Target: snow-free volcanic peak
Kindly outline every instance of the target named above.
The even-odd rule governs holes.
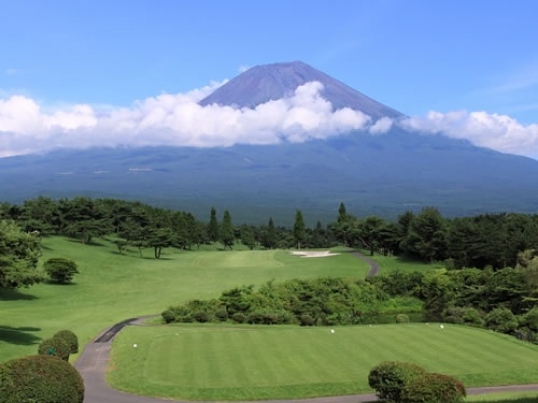
[[[242,73],[219,88],[199,103],[203,106],[213,104],[252,108],[269,101],[284,98],[293,94],[297,87],[313,81],[319,82],[323,85],[322,96],[331,103],[334,109],[340,109],[346,107],[363,112],[376,120],[382,117],[398,118],[404,116],[399,112],[370,98],[322,72],[300,61],[278,63],[256,66]]]

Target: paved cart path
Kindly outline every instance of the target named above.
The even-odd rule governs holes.
[[[151,316],[136,318],[131,318],[116,324],[99,335],[93,342],[88,344],[74,365],[83,376],[85,387],[84,403],[188,403],[187,401],[177,400],[170,400],[133,395],[113,389],[106,383],[105,378],[110,356],[111,343],[114,338],[125,326],[140,325],[143,321]],[[258,401],[254,403],[351,403],[370,402],[378,400],[374,394],[362,394],[356,395],[316,398],[296,400],[280,400]],[[538,391],[538,384],[531,385],[519,385],[473,388],[467,388],[467,393],[471,395],[515,391],[521,392],[528,391]],[[379,272],[379,265],[371,259],[357,252],[353,252],[353,255],[369,264],[370,270],[367,275],[372,277]]]

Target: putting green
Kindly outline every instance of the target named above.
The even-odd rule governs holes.
[[[414,362],[433,372],[447,373],[456,376],[468,386],[531,383],[537,379],[538,346],[524,343],[504,335],[467,327],[418,324],[336,327],[334,335],[328,328],[237,326],[226,327],[190,325],[127,328],[115,340],[112,351],[112,370],[109,374],[109,380],[114,387],[135,393],[174,398],[208,400],[278,399],[350,394],[370,392],[367,382],[368,371],[377,363],[387,360]]]

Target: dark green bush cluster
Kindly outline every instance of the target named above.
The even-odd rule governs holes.
[[[413,379],[404,389],[401,398],[401,403],[420,403],[424,402],[433,403],[456,403],[463,402],[466,392],[464,385],[460,381],[453,377],[447,375],[435,373],[425,373]]]
[[[46,356],[54,356],[59,358],[65,361],[69,361],[70,351],[70,346],[65,340],[58,338],[45,339],[39,344],[38,349],[38,354]]]
[[[84,399],[84,383],[78,371],[69,363],[54,356],[37,355],[12,360],[0,365],[0,402],[7,403],[37,402],[42,403],[82,403]]]
[[[422,303],[415,297],[396,297],[397,301],[391,301],[391,297],[377,286],[360,279],[325,278],[315,279],[296,279],[277,284],[270,281],[255,291],[253,286],[237,287],[223,292],[219,298],[207,301],[194,300],[178,306],[173,306],[162,312],[162,318],[166,323],[177,322],[216,322],[231,321],[237,323],[260,324],[299,324],[303,326],[362,324],[369,323],[395,323],[399,314],[405,314],[399,319],[422,318]]]
[[[69,259],[61,258],[50,258],[44,263],[44,267],[45,271],[50,277],[54,281],[61,284],[67,284],[71,282],[75,274],[79,273],[77,263]]]
[[[447,375],[426,372],[423,368],[415,364],[402,362],[388,361],[379,364],[370,371],[368,380],[370,386],[376,391],[380,401],[388,403],[461,403],[466,395],[466,391],[464,385],[456,379]]]
[[[77,353],[78,351],[78,338],[75,333],[69,330],[62,330],[57,332],[56,332],[52,338],[43,340],[38,347],[38,354],[43,355],[56,356],[68,362],[70,354]]]
[[[70,349],[70,353],[73,354],[78,353],[79,345],[78,338],[75,333],[69,330],[60,330],[54,334],[53,338],[56,338],[64,340],[68,345]]]

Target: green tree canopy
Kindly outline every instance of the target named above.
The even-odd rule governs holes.
[[[295,221],[293,229],[293,234],[295,242],[297,246],[297,250],[301,248],[301,244],[304,240],[306,236],[306,230],[303,215],[301,211],[297,209],[295,217]]]
[[[40,242],[40,237],[23,232],[14,221],[0,221],[0,288],[16,288],[29,286],[44,279],[43,274],[36,269],[38,260],[41,253]]]

